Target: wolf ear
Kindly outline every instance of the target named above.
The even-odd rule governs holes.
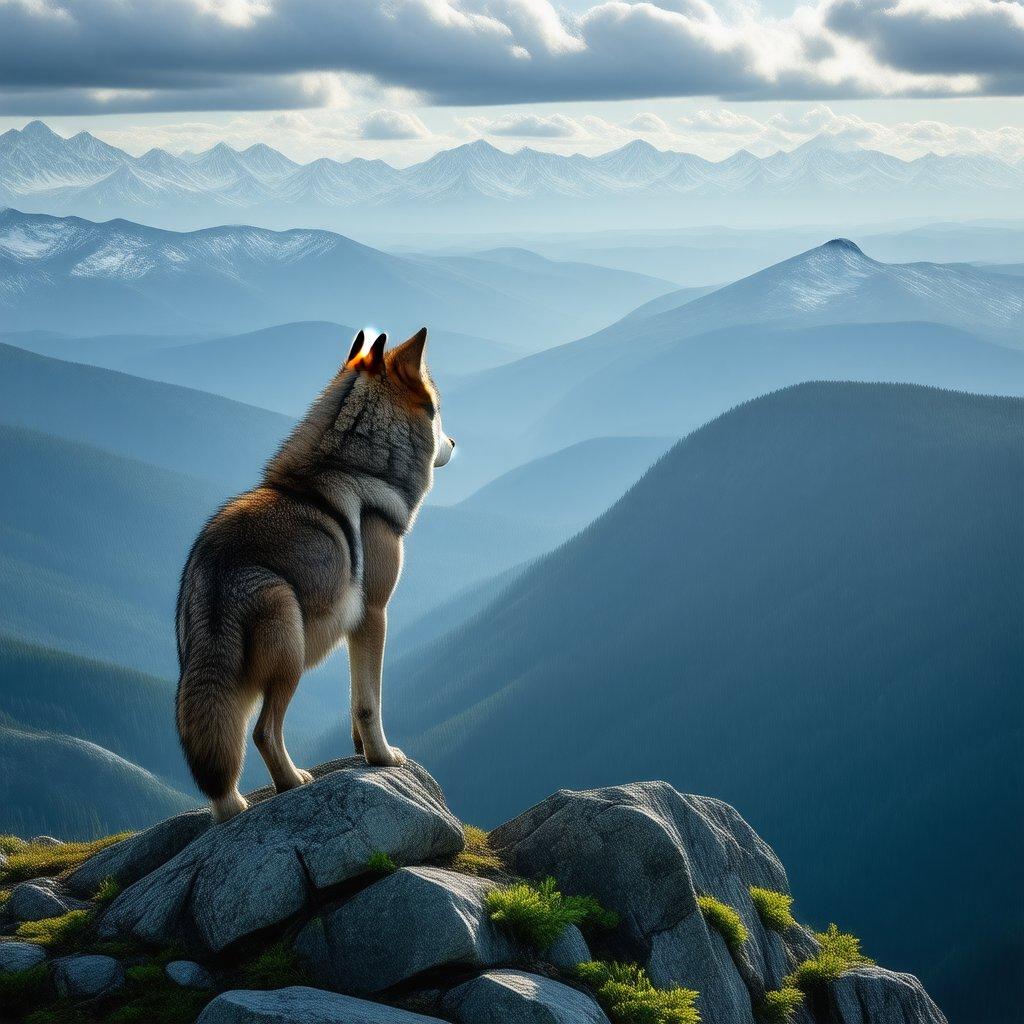
[[[352,362],[362,351],[365,339],[364,331],[360,330],[355,337],[346,360],[346,365]]]
[[[400,371],[420,379],[425,375],[425,349],[427,337],[427,327],[422,327],[419,331],[395,349],[390,354],[390,364]]]
[[[349,369],[360,369],[372,373],[378,373],[384,368],[384,349],[387,339],[386,333],[380,333],[367,352],[362,352],[365,342],[364,334],[361,330],[356,338],[346,365]]]

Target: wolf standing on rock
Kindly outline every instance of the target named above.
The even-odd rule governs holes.
[[[263,700],[253,737],[279,793],[312,779],[290,759],[282,736],[285,713],[303,671],[321,662],[343,639],[349,641],[352,729],[356,749],[373,765],[402,765],[404,754],[387,743],[381,718],[381,675],[386,632],[386,606],[402,569],[402,539],[432,483],[433,469],[449,462],[455,442],[442,431],[438,395],[425,364],[426,328],[386,354],[384,333],[369,346],[360,330],[345,363],[269,463],[259,486],[224,505],[203,528],[189,555],[181,580],[176,622],[180,668],[175,716],[182,745],[196,784],[212,799],[215,818],[225,820],[248,807],[238,789],[248,719],[258,699]]]

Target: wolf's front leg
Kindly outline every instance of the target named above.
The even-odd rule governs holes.
[[[383,728],[381,710],[381,683],[383,659],[386,636],[386,609],[368,607],[362,622],[349,636],[349,656],[352,685],[353,727],[361,737],[364,756],[369,764],[384,766],[396,766],[404,764],[406,759],[401,750],[388,744]]]

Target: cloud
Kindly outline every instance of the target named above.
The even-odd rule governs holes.
[[[636,115],[627,122],[624,127],[633,132],[644,134],[652,133],[659,134],[669,134],[671,130],[668,124],[659,116],[650,112],[644,112]]]
[[[567,139],[583,137],[588,134],[579,121],[562,114],[545,115],[525,113],[521,114],[513,113],[495,119],[479,118],[468,118],[463,120],[464,125],[478,134],[485,135],[528,138]]]
[[[1012,0],[814,0],[785,19],[766,18],[753,3],[712,4],[702,0],[600,0],[573,14],[546,0],[165,0],[0,0],[0,113],[81,113],[91,111],[305,109],[342,102],[351,79],[405,89],[434,104],[465,105],[709,95],[739,99],[818,98],[887,95],[954,95],[1024,90],[1024,7]]]
[[[1024,86],[1024,6],[1017,0],[837,0],[828,9],[826,23],[833,31],[864,42],[878,58],[891,66],[914,73],[971,74],[982,76],[990,83],[989,91],[1005,90],[1019,94]]]
[[[356,130],[356,137],[369,140],[398,140],[426,138],[431,134],[419,117],[411,113],[384,109],[372,112],[359,121]]]

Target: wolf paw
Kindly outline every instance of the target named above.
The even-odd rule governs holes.
[[[302,784],[307,784],[315,781],[314,777],[310,771],[303,769],[297,769],[298,774],[302,780]]]
[[[388,746],[382,751],[367,752],[365,756],[368,764],[376,766],[389,767],[396,767],[404,765],[407,759],[403,752],[398,748],[393,746]]]

